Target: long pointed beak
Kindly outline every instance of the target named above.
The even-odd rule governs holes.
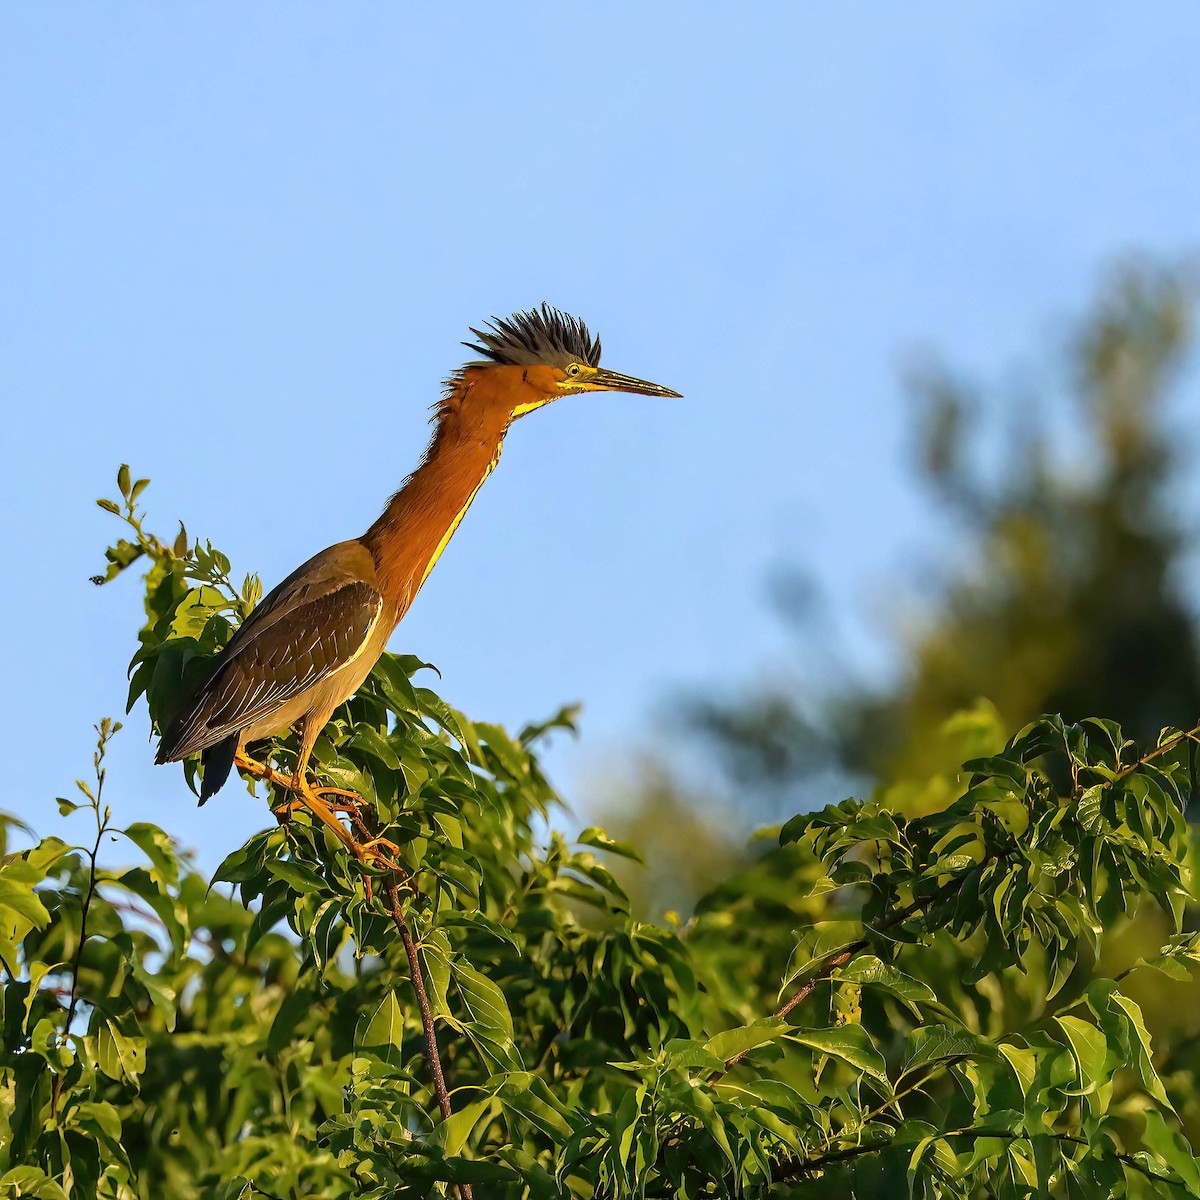
[[[587,381],[587,390],[610,390],[669,398],[682,398],[682,394],[664,386],[601,368]]]

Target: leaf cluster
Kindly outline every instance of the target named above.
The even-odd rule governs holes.
[[[314,758],[322,780],[362,797],[356,822],[397,846],[400,870],[363,870],[323,828],[299,812],[253,836],[205,880],[161,828],[115,825],[104,793],[104,751],[117,725],[100,725],[94,780],[62,808],[64,822],[93,821],[82,847],[50,836],[0,859],[0,1195],[60,1197],[422,1197],[444,1194],[551,1198],[784,1196],[1057,1197],[1195,1195],[1200,1169],[1176,1112],[1193,1075],[1167,1076],[1126,978],[1149,969],[1186,981],[1200,953],[1190,922],[1192,840],[1183,814],[1195,787],[1194,732],[1166,731],[1153,747],[1138,748],[1109,721],[1042,718],[992,756],[968,761],[944,787],[950,802],[923,817],[906,817],[885,792],[794,817],[778,831],[778,849],[712,890],[688,925],[664,928],[634,919],[610,866],[637,853],[593,826],[571,839],[553,829],[563,812],[538,760],[542,739],[572,725],[569,711],[517,733],[467,718],[418,681],[424,663],[389,654],[319,738]],[[132,693],[158,722],[257,597],[252,581],[235,590],[224,556],[183,536],[170,547],[141,532],[132,484],[122,516],[149,567]],[[1100,969],[1107,938],[1144,905],[1156,905],[1173,932],[1159,954],[1113,976]],[[99,862],[100,842],[112,836],[136,865],[114,870]],[[285,737],[265,750],[286,765],[297,748]]]

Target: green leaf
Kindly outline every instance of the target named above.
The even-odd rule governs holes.
[[[377,1006],[360,1037],[356,1038],[356,1046],[363,1049],[375,1049],[389,1047],[402,1048],[404,1026],[403,1015],[394,991],[388,991]]]
[[[35,1025],[30,1038],[30,1049],[45,1060],[57,1074],[61,1074],[67,1070],[74,1058],[68,1046],[60,1039],[58,1027],[49,1017],[43,1017]]]
[[[263,834],[253,836],[245,845],[230,852],[218,866],[211,879],[210,888],[220,882],[226,882],[239,884],[248,881],[263,872],[264,853]]]
[[[61,964],[57,963],[38,961],[27,962],[28,978],[28,989],[24,1003],[24,1019],[22,1023],[22,1029],[27,1031],[34,1003],[39,993],[40,985],[47,975],[54,973],[60,968]]]
[[[580,844],[595,847],[640,863],[644,862],[639,852],[633,847],[626,843],[610,838],[602,827],[592,826],[580,833],[576,840]]]
[[[1133,964],[1133,969],[1145,967],[1154,969],[1174,980],[1181,982],[1189,982],[1193,975],[1185,963],[1195,967],[1200,961],[1196,953],[1196,934],[1180,934],[1153,956],[1140,958]]]
[[[356,729],[347,745],[360,750],[381,763],[390,770],[399,770],[402,764],[395,749],[387,739],[375,729],[365,724]]]
[[[131,966],[134,976],[146,990],[154,1007],[161,1013],[168,1030],[174,1030],[177,1015],[176,994],[173,986],[157,976],[146,967],[139,955],[132,959]]]
[[[471,723],[460,713],[447,704],[431,690],[423,688],[416,688],[414,695],[422,712],[431,717],[458,742],[469,759],[473,762],[481,761],[482,757],[477,736]]]
[[[906,1075],[922,1067],[935,1063],[965,1058],[994,1058],[995,1050],[991,1044],[968,1030],[943,1024],[920,1026],[912,1032],[906,1040],[906,1049],[902,1065],[902,1075]]]
[[[97,1059],[101,1072],[113,1079],[125,1079],[136,1084],[146,1064],[146,1039],[142,1037],[130,1037],[122,1033],[111,1020],[104,1020],[97,1036]]]
[[[914,979],[890,964],[883,963],[877,956],[866,954],[857,957],[837,972],[836,979],[877,987],[904,1001],[911,1003],[932,1003],[937,999],[932,989],[924,983]]]
[[[124,830],[125,835],[146,854],[163,881],[173,885],[178,879],[178,861],[172,840],[161,828],[149,823],[139,822],[131,825]]]
[[[324,901],[317,909],[313,916],[307,932],[307,941],[318,970],[323,971],[342,943],[345,932],[341,903],[338,899],[332,898]]]
[[[566,1115],[566,1110],[543,1079],[524,1071],[513,1071],[508,1073],[497,1094],[507,1111],[531,1123],[545,1136],[561,1141],[573,1131]]]
[[[1115,990],[1110,997],[1111,1001],[1121,1008],[1127,1016],[1129,1027],[1132,1031],[1136,1040],[1134,1062],[1135,1067],[1144,1087],[1165,1107],[1172,1108],[1165,1089],[1153,1065],[1150,1035],[1145,1025],[1141,1010],[1135,1001]]]
[[[780,845],[787,845],[801,840],[813,824],[813,813],[802,813],[794,816],[784,823],[780,829],[778,837]]]
[[[295,1029],[313,1007],[316,998],[313,992],[305,988],[298,988],[287,995],[280,1006],[270,1027],[266,1043],[266,1053],[272,1057],[278,1056],[284,1048],[290,1044]]]
[[[469,1021],[482,1031],[501,1041],[512,1041],[514,1034],[513,1022],[503,992],[495,983],[469,965],[465,960],[459,959],[452,964],[452,971]]]
[[[1193,1196],[1200,1195],[1200,1164],[1191,1151],[1191,1146],[1180,1132],[1167,1126],[1162,1115],[1154,1109],[1147,1109],[1143,1114],[1145,1124],[1144,1141],[1147,1147],[1174,1170]]]
[[[489,751],[494,755],[501,773],[507,773],[513,780],[525,780],[528,776],[529,759],[526,751],[512,740],[504,729],[496,725],[476,722],[475,729],[485,740]]]
[[[282,880],[294,890],[302,894],[308,894],[327,890],[325,882],[313,869],[297,861],[281,859],[271,859],[266,862],[266,869],[272,875]]]
[[[473,1023],[449,1022],[465,1032],[491,1072],[505,1074],[523,1069],[521,1057],[512,1039],[501,1039],[481,1030]]]
[[[1104,1033],[1093,1024],[1065,1014],[1055,1019],[1068,1040],[1079,1070],[1080,1081],[1085,1090],[1090,1091],[1105,1078],[1104,1068],[1108,1049]]]
[[[454,1113],[436,1128],[435,1139],[447,1157],[454,1157],[460,1155],[467,1141],[477,1124],[486,1117],[490,1116],[498,1104],[493,1097],[487,1097],[468,1105]]]
[[[13,1168],[0,1177],[0,1189],[15,1196],[36,1198],[36,1200],[70,1200],[69,1196],[59,1183],[46,1174],[41,1168],[30,1164],[24,1164]]]
[[[1008,1063],[1018,1084],[1023,1098],[1027,1096],[1036,1079],[1037,1071],[1037,1057],[1031,1050],[1002,1041],[997,1047],[1000,1054]]]
[[[50,922],[50,915],[32,887],[17,883],[0,873],[0,908],[7,909],[16,914],[34,928],[42,929]]]
[[[447,996],[450,981],[453,958],[448,937],[444,930],[438,929],[430,932],[422,941],[422,956],[427,977],[429,998],[435,1015],[441,1017],[448,1015],[449,1011]]]
[[[775,1040],[790,1029],[786,1022],[773,1018],[769,1018],[745,1026],[724,1031],[715,1035],[704,1044],[704,1049],[724,1062],[758,1046]]]
[[[924,1137],[917,1145],[908,1159],[907,1174],[910,1195],[914,1196],[919,1194],[917,1184],[927,1158],[935,1159],[936,1170],[925,1167],[925,1176],[936,1179],[938,1174],[949,1175],[957,1166],[956,1159],[951,1148],[945,1139],[936,1135]]]
[[[445,930],[456,929],[464,929],[485,934],[512,947],[520,954],[521,945],[511,932],[498,922],[494,921],[478,911],[450,912],[440,918],[440,928]]]
[[[701,1072],[711,1074],[723,1072],[725,1065],[724,1060],[714,1055],[699,1042],[679,1038],[668,1041],[659,1060],[663,1068],[668,1071]],[[619,1069],[640,1074],[645,1073],[646,1065],[642,1059],[609,1064]]]
[[[790,1039],[823,1053],[843,1060],[859,1070],[883,1082],[887,1081],[886,1066],[883,1057],[875,1047],[868,1033],[861,1025],[848,1024],[832,1029],[808,1029],[792,1028],[788,1034]]]
[[[792,952],[785,971],[780,993],[795,979],[819,964],[836,952],[852,945],[862,937],[862,923],[855,920],[832,920],[817,922],[805,928]]]

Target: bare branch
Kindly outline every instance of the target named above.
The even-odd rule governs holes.
[[[443,1121],[450,1120],[452,1109],[444,1077],[436,1035],[434,1019],[425,984],[422,956],[404,916],[400,900],[398,883],[394,878],[387,886],[391,916],[400,933],[408,960],[412,982],[416,992],[426,1044],[427,1055],[433,1079],[434,1091]],[[454,1185],[461,1200],[472,1200],[471,1185],[463,1183]]]

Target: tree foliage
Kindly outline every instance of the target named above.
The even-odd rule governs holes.
[[[1168,730],[1137,746],[1111,720],[1043,718],[951,772],[793,817],[777,833],[777,849],[710,890],[687,925],[662,927],[633,919],[609,865],[637,853],[592,827],[569,839],[551,827],[562,815],[538,763],[538,743],[570,713],[517,733],[466,718],[417,681],[419,661],[389,654],[317,742],[320,775],[362,796],[361,824],[400,846],[402,871],[363,872],[326,831],[298,814],[255,835],[204,879],[161,828],[121,820],[103,760],[118,723],[100,722],[93,778],[61,803],[65,835],[36,837],[0,858],[3,1053],[0,1057],[0,1194],[54,1198],[515,1197],[1059,1197],[1195,1195],[1200,1169],[1179,1122],[1195,1106],[1195,1073],[1184,1059],[1167,1072],[1129,985],[1146,971],[1186,981],[1200,954],[1190,921],[1193,841],[1183,815],[1196,787],[1196,731]],[[137,483],[122,468],[119,501],[101,501],[129,530],[108,552],[110,579],[142,563],[146,617],[133,658],[130,703],[164,721],[192,673],[251,609],[260,589],[252,576],[237,588],[222,554],[182,532],[170,543],[144,531]],[[1104,971],[1106,944],[1147,905],[1162,913],[1165,944],[1124,972]],[[960,719],[981,746],[995,734],[979,712]],[[129,867],[102,865],[99,846],[115,836]],[[289,737],[270,750],[285,765],[297,749]]]

